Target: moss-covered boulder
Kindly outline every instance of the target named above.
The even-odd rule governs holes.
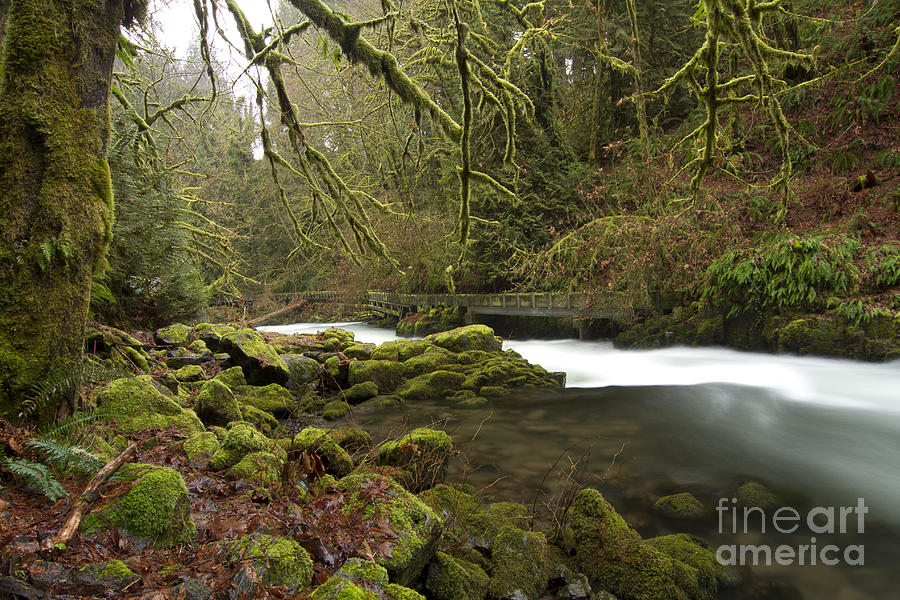
[[[443,482],[446,475],[448,461],[454,450],[450,436],[445,431],[422,427],[414,430],[399,439],[385,442],[379,449],[376,461],[378,465],[399,467],[410,474],[402,482],[415,493]]]
[[[348,426],[330,430],[329,433],[336,443],[349,452],[356,452],[367,448],[371,445],[372,438],[371,434],[358,427]]]
[[[422,595],[408,588],[395,584],[389,583],[389,576],[387,570],[377,564],[358,558],[350,558],[323,584],[313,591],[310,597],[316,600],[425,600]]]
[[[282,354],[281,357],[287,366],[289,373],[289,377],[287,387],[291,389],[296,389],[307,383],[313,382],[319,379],[320,364],[314,359],[304,356],[296,354]]]
[[[267,435],[277,428],[279,424],[277,419],[270,413],[260,409],[252,405],[240,403],[241,420],[251,423],[255,427],[261,432]]]
[[[97,515],[100,520],[116,527],[129,537],[143,544],[155,547],[166,547],[188,542],[196,536],[196,527],[190,517],[190,502],[186,486],[181,474],[170,468],[158,467],[147,470],[134,483],[130,490]]]
[[[263,451],[272,451],[276,444],[257,430],[251,423],[240,422],[234,424],[227,432],[220,448],[215,451],[210,460],[210,467],[215,470],[220,470],[233,466],[249,453]]]
[[[172,325],[158,329],[154,334],[154,339],[157,344],[167,346],[186,346],[191,340],[193,330],[189,327],[180,323],[177,323]]]
[[[219,447],[218,439],[214,433],[209,431],[205,431],[195,434],[183,442],[182,448],[186,456],[190,459],[197,459],[211,456]]]
[[[492,559],[493,569],[490,577],[489,592],[493,598],[524,598],[528,600],[537,600],[546,589],[550,570],[548,548],[544,534],[537,532],[527,532],[511,526],[503,526],[494,539],[492,546]]]
[[[224,370],[216,374],[213,379],[222,383],[233,389],[246,385],[246,380],[242,368],[238,366],[235,366]]]
[[[773,508],[780,503],[777,496],[765,486],[757,482],[745,482],[736,489],[735,496],[739,505],[745,507],[757,507],[765,509]]]
[[[289,538],[256,533],[242,538],[230,544],[229,552],[231,559],[241,563],[241,567],[234,577],[232,582],[236,589],[246,595],[240,597],[256,597],[264,595],[258,586],[285,586],[290,594],[300,592],[311,584],[313,577],[313,562],[307,551],[295,541]]]
[[[489,583],[489,578],[485,571],[475,564],[467,561],[455,558],[443,552],[437,552],[429,568],[425,586],[436,600],[483,600],[487,594]]]
[[[370,360],[366,361],[354,361],[349,363],[347,383],[351,386],[370,381],[376,384],[380,394],[387,394],[394,391],[404,378],[402,365],[398,362],[386,360]]]
[[[403,363],[403,372],[405,377],[411,378],[440,369],[447,365],[456,364],[457,360],[455,354],[445,349],[438,346],[432,346],[423,353],[409,359]]]
[[[173,375],[181,382],[193,383],[203,381],[207,378],[202,367],[197,365],[188,365],[174,371]]]
[[[217,353],[222,351],[221,337],[227,334],[235,332],[237,328],[230,324],[198,324],[194,329],[197,337],[205,343],[211,352]]]
[[[587,575],[594,589],[608,590],[621,600],[711,600],[716,597],[717,585],[715,579],[711,582],[699,572],[696,567],[668,553],[665,548],[666,542],[661,545],[649,543],[630,527],[597,490],[585,489],[576,495],[569,513],[576,552],[576,564]],[[698,553],[710,551],[698,547]]]
[[[465,369],[466,379],[462,385],[463,389],[469,389],[483,396],[488,394],[497,395],[503,395],[504,391],[512,388],[533,387],[558,388],[562,385],[559,379],[539,365],[533,365],[512,350],[493,354],[484,359],[471,364]],[[485,394],[481,391],[486,387]]]
[[[109,561],[88,564],[78,569],[73,578],[78,587],[83,591],[95,594],[114,593],[120,594],[127,588],[140,580],[140,576],[120,560],[114,559]],[[56,581],[55,584],[61,584],[65,581]]]
[[[279,481],[283,462],[280,458],[269,452],[253,452],[246,455],[227,471],[230,476],[243,480],[252,485],[263,487],[267,487]]]
[[[295,410],[295,401],[289,390],[279,384],[270,384],[265,386],[241,386],[235,389],[238,400],[241,404],[251,405],[259,409],[270,413],[277,417],[289,417]]]
[[[444,370],[438,370],[418,376],[403,383],[395,392],[406,401],[429,400],[440,400],[460,388],[466,380],[465,374]]]
[[[353,404],[358,404],[376,396],[380,393],[378,387],[372,380],[356,384],[345,391],[345,397],[348,403]]]
[[[502,348],[502,340],[494,335],[494,331],[486,325],[477,324],[457,328],[427,336],[425,340],[456,353],[472,350],[480,350],[488,352],[499,352]]]
[[[149,429],[159,429],[175,426],[190,434],[205,430],[203,424],[193,410],[185,409],[174,400],[162,394],[148,374],[114,380],[101,389],[98,396],[98,402],[100,406],[118,415],[118,428],[125,433],[133,433]]]
[[[201,388],[193,409],[205,425],[225,427],[230,422],[243,420],[239,404],[231,389],[220,381],[214,378],[205,382]]]
[[[685,492],[666,496],[660,498],[653,504],[652,508],[653,512],[663,517],[671,519],[694,520],[699,520],[704,518],[708,513],[705,506],[695,497],[689,493]]]
[[[389,552],[376,558],[376,562],[387,570],[392,581],[404,587],[416,580],[434,554],[435,548],[442,531],[443,521],[430,507],[391,478],[365,471],[356,471],[338,481],[337,487],[346,492],[348,505],[363,510],[367,517],[375,518],[380,514],[398,536],[387,543]],[[371,489],[381,490],[377,497],[372,498]]]
[[[394,340],[383,343],[373,350],[371,359],[376,360],[381,360],[398,361],[403,362],[413,357],[420,355],[434,345],[423,340]]]
[[[369,343],[355,343],[346,347],[342,350],[343,354],[350,359],[363,360],[368,360],[372,357],[372,353],[376,346],[375,344]]]
[[[259,333],[251,329],[243,329],[239,331],[223,335],[220,341],[221,349],[229,354],[234,362],[241,366],[248,382],[254,385],[266,385],[271,383],[286,384],[290,375],[286,364],[273,348],[268,345]]]
[[[291,447],[292,451],[311,451],[319,455],[327,472],[342,477],[350,473],[355,466],[352,459],[345,449],[340,446],[333,438],[328,430],[313,427],[309,427],[294,436]]]
[[[344,417],[350,414],[350,406],[346,401],[339,399],[335,399],[326,403],[322,412],[322,417],[327,420],[336,420]]]
[[[406,403],[404,399],[396,395],[388,394],[390,395],[378,395],[366,401],[359,406],[363,407],[379,409],[388,408],[396,408],[404,406]]]

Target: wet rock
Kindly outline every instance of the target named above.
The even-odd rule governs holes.
[[[348,364],[348,377],[347,382],[350,387],[364,382],[370,381],[376,384],[380,394],[388,394],[394,391],[404,379],[402,365],[398,362],[386,360],[370,360],[366,361],[354,361]]]
[[[287,383],[290,375],[286,364],[273,348],[268,345],[259,333],[251,329],[245,329],[223,335],[221,339],[221,349],[229,354],[234,362],[242,368],[248,383],[255,385],[267,385],[271,383],[275,383],[283,385]]]
[[[582,574],[577,574],[571,583],[566,584],[562,589],[558,590],[555,596],[556,600],[588,600],[592,598],[599,598],[603,596],[593,596],[591,587],[586,576]],[[607,599],[612,598],[607,594]]]
[[[358,404],[377,396],[379,392],[377,385],[371,381],[367,381],[355,385],[346,390],[345,395],[347,402],[351,404]]]
[[[495,336],[493,330],[489,327],[480,324],[466,326],[427,336],[424,340],[457,353],[472,350],[481,350],[487,352],[499,352],[502,348],[502,342],[499,337]]]
[[[320,365],[315,359],[306,356],[294,354],[284,354],[280,355],[288,368],[289,374],[287,385],[288,389],[296,389],[307,383],[317,381],[319,377]]]
[[[154,334],[154,339],[157,344],[168,346],[186,346],[190,341],[192,332],[191,328],[180,323],[177,323],[172,325],[158,329]]]
[[[194,406],[194,410],[204,424],[212,426],[225,426],[231,422],[243,420],[239,404],[231,389],[220,381],[215,378],[204,383],[200,391]]]

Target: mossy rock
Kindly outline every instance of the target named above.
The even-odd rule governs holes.
[[[353,332],[339,328],[329,328],[319,333],[319,335],[325,339],[336,339],[343,343],[350,343],[355,341],[355,335]]]
[[[532,514],[528,507],[523,504],[514,502],[502,501],[492,503],[485,505],[482,513],[489,520],[499,524],[504,523],[520,529],[528,529],[532,520]]]
[[[466,376],[460,373],[444,370],[439,370],[424,374],[404,382],[395,392],[406,401],[427,400],[439,400],[461,387],[466,380]]]
[[[180,473],[168,467],[157,467],[146,472],[136,480],[130,490],[98,515],[100,520],[115,526],[131,537],[153,547],[167,547],[188,542],[196,536],[196,527],[190,517],[190,502],[186,485]]]
[[[204,342],[210,350],[215,353],[222,352],[222,346],[221,339],[224,335],[235,332],[237,328],[230,324],[216,324],[212,325],[206,324],[202,324],[208,326],[198,330],[195,328],[198,338]]]
[[[240,386],[234,390],[240,403],[251,405],[259,409],[270,413],[277,417],[289,417],[295,410],[295,401],[289,390],[278,384],[270,384],[265,386]]]
[[[270,413],[255,407],[255,406],[241,403],[240,408],[242,420],[250,423],[261,432],[268,435],[279,426],[278,420]]]
[[[284,385],[288,382],[290,374],[284,360],[265,341],[259,333],[251,329],[243,329],[239,331],[223,335],[220,341],[221,348],[231,356],[232,360],[242,368],[248,383],[255,385],[266,385],[273,383]]]
[[[213,379],[222,383],[233,389],[243,386],[247,384],[242,368],[238,366],[235,366],[224,370],[216,374]]]
[[[327,472],[342,477],[350,473],[354,467],[353,460],[344,448],[335,441],[328,430],[313,427],[309,427],[296,434],[292,441],[292,451],[312,451],[319,455],[322,460]]]
[[[350,406],[346,401],[339,399],[328,401],[325,405],[322,412],[322,417],[327,420],[336,420],[344,417],[350,414]]]
[[[282,354],[281,357],[288,367],[289,375],[289,379],[287,385],[290,389],[296,389],[307,383],[317,381],[319,377],[320,365],[316,360],[305,356],[294,354]]]
[[[206,343],[201,339],[194,339],[187,347],[191,352],[202,355],[209,353],[211,353]]]
[[[188,365],[174,371],[173,375],[181,382],[188,382],[190,383],[203,381],[206,379],[206,375],[202,367],[197,365]]]
[[[497,386],[485,385],[480,387],[479,393],[484,397],[489,398],[497,398],[507,396],[511,393],[509,389],[502,386]]]
[[[425,586],[436,600],[483,600],[487,593],[490,580],[486,572],[477,565],[467,561],[455,558],[443,552],[438,551],[430,565],[427,576]]]
[[[424,340],[457,353],[472,350],[481,350],[487,352],[499,352],[502,348],[502,340],[494,335],[494,331],[486,325],[477,324],[461,327],[427,336]]]
[[[384,408],[397,408],[405,406],[406,403],[404,399],[397,395],[379,395],[366,401],[359,406],[362,407],[368,407],[381,409]]]
[[[99,405],[105,409],[118,415],[118,429],[125,433],[134,433],[148,429],[162,429],[175,426],[190,434],[205,430],[202,422],[192,410],[183,408],[177,402],[161,393],[148,374],[134,377],[123,378],[112,381],[101,389],[98,396]]]
[[[492,358],[497,355],[493,353],[480,350],[469,350],[457,354],[457,362],[461,364],[469,365],[481,363]]]
[[[712,596],[707,595],[703,597],[715,597],[715,592],[719,583],[727,581],[727,575],[724,566],[719,563],[714,553],[703,541],[696,537],[688,534],[673,534],[648,539],[646,543],[657,549],[678,561],[691,567],[697,571],[697,589],[711,591]]]
[[[86,591],[93,593],[114,592],[121,593],[141,578],[121,560],[113,559],[113,560],[89,564],[82,567],[74,574],[74,580],[77,585]]]
[[[207,431],[195,434],[184,441],[182,448],[186,456],[190,459],[196,459],[206,456],[210,456],[218,449],[219,445],[217,437],[213,432]]]
[[[420,355],[411,358],[403,363],[403,368],[404,376],[408,378],[412,378],[420,375],[438,370],[447,365],[456,364],[456,355],[445,349],[437,346],[433,346]]]
[[[375,561],[387,570],[393,583],[406,587],[416,580],[432,557],[443,527],[443,521],[430,507],[391,478],[365,471],[357,471],[338,481],[337,487],[347,492],[347,505],[362,509],[367,517],[374,518],[379,512],[398,536],[389,542],[390,550],[388,556],[379,556]],[[385,491],[373,502],[370,494],[363,491],[373,480],[379,483],[378,487]]]
[[[316,589],[310,597],[316,600],[424,600],[423,596],[413,590],[389,582],[388,572],[382,567],[374,563],[358,558],[350,558],[334,573],[330,579]]]
[[[267,438],[250,423],[239,422],[234,424],[227,432],[220,448],[215,451],[210,460],[210,467],[215,470],[221,470],[233,466],[249,453],[263,451],[273,451],[273,447],[278,447],[275,443]]]
[[[279,481],[282,467],[284,462],[270,452],[261,451],[247,454],[237,463],[228,470],[228,475],[245,481],[255,486],[267,487]]]
[[[404,362],[413,357],[423,354],[429,348],[434,346],[432,344],[423,340],[395,340],[381,343],[373,352],[371,358],[374,360],[384,360]]]
[[[536,532],[527,532],[511,526],[503,526],[494,539],[492,546],[492,559],[493,569],[490,576],[489,593],[493,598],[524,598],[528,600],[537,600],[545,590],[550,572],[548,548],[544,534]]]
[[[355,385],[354,385],[344,392],[345,397],[348,403],[353,404],[359,404],[376,396],[380,393],[378,387],[373,381],[366,381]]]
[[[708,513],[706,506],[690,493],[685,492],[659,498],[652,506],[653,512],[663,517],[671,519],[690,520],[702,520]]]
[[[736,489],[735,496],[739,505],[746,507],[758,507],[764,509],[768,509],[776,507],[779,503],[779,499],[776,495],[763,485],[757,482],[745,482]]]
[[[232,560],[241,562],[242,567],[231,581],[236,588],[250,597],[255,597],[263,595],[256,582],[265,586],[284,586],[291,595],[302,590],[311,584],[313,577],[313,562],[307,551],[293,539],[256,533],[242,538],[230,544],[229,552]]]
[[[716,581],[711,583],[692,565],[671,555],[656,545],[642,539],[640,535],[630,527],[597,490],[585,489],[577,494],[570,510],[570,521],[576,553],[576,565],[587,575],[592,586],[597,589],[607,590],[623,600],[714,600],[717,590]]]
[[[204,424],[211,426],[225,426],[231,422],[242,420],[240,405],[231,389],[219,380],[214,378],[205,382],[200,389],[194,408],[197,414]]]
[[[375,344],[367,343],[355,343],[348,346],[342,350],[343,354],[349,359],[364,360],[368,360],[372,357],[372,353],[376,346]]]
[[[372,440],[372,435],[358,427],[348,426],[330,430],[329,433],[337,444],[349,452],[355,452],[369,447]]]
[[[172,325],[158,329],[154,334],[154,339],[157,344],[167,346],[186,346],[191,340],[193,330],[189,327],[180,323],[177,323]]]
[[[402,483],[415,492],[430,488],[442,482],[446,476],[448,460],[454,451],[451,437],[444,431],[424,427],[416,429],[396,440],[386,442],[380,446],[375,462],[382,466],[394,466],[409,472],[409,478],[403,478]]]
[[[369,360],[367,361],[354,361],[349,363],[347,384],[351,387],[360,383],[370,381],[376,384],[380,394],[387,394],[394,391],[404,378],[402,365],[398,362],[385,360]]]

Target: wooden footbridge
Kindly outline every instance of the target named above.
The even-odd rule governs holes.
[[[611,319],[626,318],[633,315],[669,311],[677,300],[656,295],[647,306],[635,306],[625,307],[621,298],[613,294],[603,298],[589,298],[579,293],[535,292],[519,292],[484,294],[407,294],[373,291],[357,294],[352,294],[333,291],[311,291],[292,293],[273,294],[267,297],[283,306],[289,306],[304,301],[311,303],[331,303],[342,304],[351,312],[370,311],[381,316],[392,316],[401,319],[410,314],[426,311],[435,307],[461,307],[466,315],[526,316],[531,317],[557,317],[581,319]],[[252,307],[253,299],[248,298],[243,301]]]

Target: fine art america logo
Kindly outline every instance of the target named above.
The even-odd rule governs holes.
[[[722,565],[770,566],[774,564],[785,566],[827,565],[832,566],[841,563],[852,566],[864,566],[864,544],[839,545],[817,541],[816,535],[827,535],[829,543],[840,534],[863,534],[865,529],[865,515],[869,512],[863,498],[858,498],[856,506],[813,507],[804,515],[794,508],[785,506],[767,511],[759,507],[738,507],[736,498],[720,498],[717,508],[719,534],[748,534],[752,533],[793,535],[809,533],[808,543],[771,545],[767,544],[732,544],[719,546],[715,556]],[[731,527],[726,527],[725,515],[730,516]]]

